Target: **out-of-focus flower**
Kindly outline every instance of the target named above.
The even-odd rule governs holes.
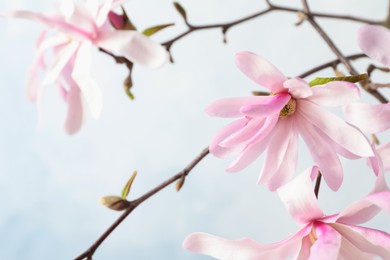
[[[267,154],[259,183],[267,183],[269,190],[275,190],[293,177],[297,160],[298,134],[302,136],[312,155],[315,163],[319,166],[325,180],[331,189],[337,190],[342,183],[343,173],[342,167],[337,153],[349,158],[355,158],[373,156],[372,149],[362,133],[339,118],[323,109],[322,106],[338,106],[345,105],[359,98],[359,91],[355,84],[342,81],[335,81],[322,85],[311,87],[303,80],[299,78],[288,78],[266,60],[252,53],[244,52],[236,55],[236,64],[241,71],[258,84],[263,86],[271,91],[271,96],[255,96],[240,98],[229,98],[217,101],[210,105],[206,110],[209,115],[221,117],[241,118],[222,129],[215,137],[210,146],[211,153],[218,157],[223,157],[238,154],[237,159],[227,168],[227,172],[236,172],[246,167],[267,149]]]
[[[357,36],[357,42],[362,51],[368,56],[373,59],[378,61],[384,65],[390,68],[390,31],[382,26],[366,25],[361,27],[358,31]]]
[[[218,259],[234,260],[253,259],[317,259],[321,260],[352,259],[372,259],[377,256],[383,259],[390,259],[390,234],[379,230],[358,226],[356,226],[371,219],[383,209],[390,214],[390,192],[384,181],[379,181],[379,178],[383,178],[383,174],[379,176],[374,189],[368,196],[354,203],[341,213],[325,217],[319,206],[312,187],[312,182],[319,170],[313,167],[278,190],[278,194],[292,217],[304,227],[285,241],[272,244],[261,244],[253,240],[246,238],[238,240],[229,240],[205,233],[194,233],[188,236],[183,243],[183,247],[191,252],[209,255]]]
[[[31,100],[39,102],[44,87],[50,84],[56,84],[60,87],[61,93],[68,105],[68,113],[65,125],[66,131],[71,134],[77,132],[81,126],[83,115],[83,107],[82,100],[85,99],[93,117],[98,118],[102,108],[102,96],[98,85],[90,75],[89,71],[91,60],[91,47],[98,47],[110,53],[122,55],[132,62],[136,63],[149,68],[155,68],[161,65],[166,61],[168,56],[166,50],[161,46],[135,30],[114,30],[107,18],[110,10],[123,1],[107,0],[102,3],[96,0],[75,3],[70,0],[63,0],[60,8],[61,14],[44,14],[27,11],[15,11],[3,15],[9,17],[23,18],[38,21],[46,26],[47,30],[42,33],[37,42],[37,53],[34,63],[29,72],[27,84],[27,95]],[[47,50],[52,50],[54,55],[49,56],[54,60],[48,67],[45,55]],[[39,75],[40,70],[46,70],[46,74],[41,82]]]

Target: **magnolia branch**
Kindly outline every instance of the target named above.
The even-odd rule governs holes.
[[[303,5],[305,10],[304,10],[307,17],[306,19],[313,27],[323,39],[338,58],[341,62],[347,69],[351,75],[357,75],[358,73],[347,58],[344,56],[335,44],[322,28],[315,20],[313,13],[311,13],[306,0],[302,0]],[[368,87],[366,87],[370,84],[369,79],[368,81],[362,84],[363,88],[370,94],[373,96],[382,103],[387,103],[388,101],[378,90]]]
[[[352,75],[358,74],[349,61],[360,58],[365,57],[365,54],[356,54],[348,56],[344,56],[333,42],[314,19],[315,17],[346,20],[370,24],[382,24],[382,21],[375,21],[352,16],[347,16],[327,14],[323,13],[311,12],[306,0],[302,0],[303,10],[279,6],[272,4],[269,0],[265,0],[268,5],[267,9],[256,13],[231,22],[198,26],[191,24],[188,20],[184,10],[181,13],[188,30],[161,44],[167,48],[169,53],[173,44],[182,38],[196,31],[203,30],[220,28],[224,36],[224,40],[226,43],[226,34],[229,29],[237,25],[254,19],[273,11],[281,11],[297,13],[303,13],[305,18],[316,30],[338,58],[334,60],[318,66],[300,75],[300,77],[306,77],[316,72],[328,67],[335,67],[341,63],[345,66]],[[129,202],[129,205],[114,223],[82,254],[75,258],[76,260],[91,259],[94,253],[104,241],[127,217],[134,209],[154,195],[176,181],[180,180],[184,180],[194,167],[207,156],[209,152],[208,148],[205,148],[188,166],[178,173],[137,199]],[[378,99],[381,103],[388,103],[387,99],[378,92],[372,83],[368,82],[363,85],[366,91]],[[126,64],[131,73],[132,63],[123,57],[114,55],[101,50],[114,58],[117,63]],[[315,193],[318,197],[321,179],[321,174],[318,175],[315,187]]]
[[[207,146],[207,148],[203,149],[201,153],[189,164],[182,170],[175,175],[163,182],[140,197],[139,198],[129,202],[129,205],[114,223],[82,254],[75,258],[75,260],[92,259],[93,255],[98,248],[104,241],[127,217],[132,211],[148,199],[176,181],[183,179],[191,172],[193,168],[205,158],[209,154],[209,150]]]

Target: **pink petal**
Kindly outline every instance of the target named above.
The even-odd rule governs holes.
[[[60,74],[69,61],[70,61],[79,47],[79,43],[73,41],[61,47],[59,52],[56,56],[55,59],[56,59],[52,66],[49,68],[43,80],[42,85],[47,85],[52,84],[57,80],[60,75]]]
[[[100,90],[96,82],[89,74],[91,58],[90,55],[91,43],[85,42],[79,48],[75,58],[74,67],[72,74],[72,77],[81,90],[86,101],[91,111],[92,117],[98,118],[101,112],[102,108],[102,95]]]
[[[303,260],[311,258],[310,257],[310,251],[312,244],[309,236],[307,236],[303,238],[300,250],[298,255],[295,259],[299,260]]]
[[[276,117],[267,117],[261,129],[258,130],[256,134],[251,137],[246,143],[247,144],[244,149],[236,159],[226,170],[228,172],[236,172],[241,170],[245,168],[262,154],[267,147],[270,142],[270,138],[268,138],[278,120],[278,116]]]
[[[267,182],[268,187],[272,192],[291,179],[294,173],[297,160],[297,152],[298,154],[297,144],[298,138],[296,129],[293,125],[294,121],[290,118],[285,119],[281,119],[276,126],[270,142],[272,145],[268,146],[267,155],[264,162],[261,177],[258,184]]]
[[[321,172],[324,179],[328,185],[332,190],[337,191],[342,183],[343,177],[343,170],[339,159],[335,151],[327,141],[323,139],[319,133],[319,129],[309,123],[298,115],[294,116],[297,121],[296,123],[303,138],[313,157],[314,161],[319,167]]]
[[[384,171],[390,170],[390,142],[377,148],[378,155],[379,155],[382,161],[383,165]]]
[[[266,183],[274,174],[281,165],[285,155],[287,149],[289,144],[290,138],[292,128],[292,120],[286,117],[286,120],[279,120],[274,129],[270,138],[270,143],[273,144],[268,147],[266,157],[263,164],[263,168],[261,172],[261,177],[258,181],[259,185],[260,184]]]
[[[353,226],[348,226],[340,224],[335,223],[330,225],[335,229],[347,240],[357,248],[362,251],[373,255],[382,257],[382,259],[390,259],[390,235],[382,231],[368,228]]]
[[[132,62],[136,63],[149,68],[156,68],[162,66],[167,60],[168,54],[165,48],[149,39],[148,37],[136,31],[124,30],[117,30],[115,31],[108,31],[100,33],[95,43],[98,46],[112,53],[118,53],[122,55],[128,59]]]
[[[252,97],[234,98],[228,98],[219,100],[214,102],[205,109],[206,113],[212,116],[228,118],[233,117],[241,117],[244,115],[240,111],[241,107],[248,105],[259,104],[265,103],[271,98],[264,96],[250,96]]]
[[[252,104],[243,106],[240,110],[240,112],[246,116],[255,117],[264,117],[269,116],[275,114],[279,114],[282,109],[288,102],[291,98],[292,97],[288,94],[287,93],[283,93],[272,96],[271,95],[267,101],[260,104]]]
[[[48,28],[57,30],[76,39],[81,40],[90,39],[91,35],[90,32],[86,31],[79,27],[66,22],[63,17],[56,15],[51,15],[51,16],[34,12],[26,11],[16,11],[5,14],[6,17],[25,18],[23,19],[35,20],[43,24]]]
[[[261,140],[261,141],[249,144],[245,148],[239,155],[234,162],[230,164],[226,170],[228,172],[236,172],[241,170],[245,168],[260,156],[264,151],[269,143],[269,139],[265,138]]]
[[[381,210],[385,210],[390,215],[390,191],[384,191],[382,192],[374,193],[369,195],[362,199],[352,204],[346,209],[338,215],[337,222],[342,223],[354,225],[359,224],[366,222],[371,219],[378,214]]]
[[[274,191],[278,188],[286,183],[291,180],[295,172],[296,165],[298,157],[298,137],[297,133],[292,133],[290,136],[289,144],[283,159],[282,163],[278,169],[274,174],[268,181],[267,186],[270,190],[270,191]]]
[[[280,71],[269,62],[265,59],[253,53],[249,52],[241,52],[236,55],[236,64],[239,69],[247,76],[258,84],[268,89],[275,94],[281,92],[286,92],[286,90],[283,86],[283,82],[288,79]]]
[[[243,259],[253,260],[256,259],[288,259],[296,255],[299,251],[302,239],[310,232],[311,225],[304,228],[288,239],[277,243],[266,245],[262,244],[247,238],[236,240],[229,240],[208,234],[202,233],[194,233],[187,237],[183,243],[184,248],[194,253],[198,253],[208,255],[218,259],[230,260]]]
[[[306,98],[312,95],[312,90],[308,83],[302,79],[300,78],[292,78],[290,79],[289,79],[284,82],[284,87],[288,89],[288,91],[294,98],[298,99],[302,98]]]
[[[357,248],[348,240],[344,238],[342,238],[341,243],[340,253],[339,258],[341,259],[345,259],[364,260],[372,260],[374,257],[374,255],[366,253]]]
[[[360,128],[363,132],[370,133],[378,133],[390,128],[390,103],[384,104],[375,104],[375,105],[359,103],[353,103],[344,107],[344,111],[345,117],[347,122]]]
[[[95,20],[98,27],[102,26],[104,24],[108,17],[108,15],[110,11],[113,7],[113,4],[115,4],[113,0],[105,0],[103,4],[99,6],[99,9]]]
[[[262,118],[254,118],[249,120],[248,124],[244,127],[231,135],[222,141],[221,141],[219,145],[223,147],[231,147],[239,145],[249,140],[260,131],[269,126],[264,123],[266,123],[266,119]]]
[[[44,33],[41,33],[37,41],[37,42],[36,46],[38,50],[34,59],[33,63],[29,69],[27,74],[26,85],[26,94],[27,98],[31,101],[36,101],[38,97],[37,95],[39,91],[40,84],[39,81],[38,83],[40,70],[44,70],[46,66],[44,56],[42,52],[43,51],[39,51],[40,47],[45,40],[46,34],[46,32],[42,32]]]
[[[317,239],[312,246],[311,249],[310,259],[321,260],[335,259],[339,259],[339,255],[341,244],[341,235],[335,230],[330,226],[326,224],[318,224],[314,226]]]
[[[226,126],[218,132],[212,141],[209,148],[211,153],[215,156],[217,157],[224,158],[229,156],[235,153],[237,153],[245,147],[232,147],[234,148],[228,147],[230,148],[223,147],[219,145],[220,143],[231,135],[238,131],[246,126],[249,121],[248,119],[244,118],[233,122]]]
[[[389,30],[381,26],[365,25],[358,30],[357,39],[358,44],[361,49],[365,54],[371,58],[380,62],[386,66],[390,68],[390,54],[389,50],[390,42],[390,35]]]
[[[194,253],[203,254],[211,256],[220,259],[232,260],[237,259],[247,259],[256,254],[263,246],[255,241],[247,238],[245,238],[238,240],[229,240],[215,236],[210,234],[202,233],[194,233],[185,238],[183,244],[183,248]]]
[[[349,82],[341,81],[334,81],[323,85],[314,86],[312,89],[313,95],[307,98],[309,100],[321,106],[339,106],[346,105],[350,103],[359,99],[360,97],[360,92],[358,88],[355,84]]]
[[[316,105],[308,101],[304,100],[300,100],[297,106],[300,114],[310,123],[314,125],[323,132],[327,135],[335,142],[349,151],[354,154],[363,157],[369,157],[374,155],[371,147],[364,135],[360,131],[349,125],[343,121],[338,117],[330,113]]]
[[[83,120],[83,109],[80,90],[75,84],[72,84],[69,91],[67,95],[68,111],[66,120],[65,125],[65,129],[68,134],[73,134],[77,132],[81,127]]]
[[[313,191],[312,181],[311,177],[313,173],[318,174],[318,167],[313,167],[306,170],[301,174],[296,177],[292,180],[277,190],[279,196],[282,202],[294,220],[302,224],[310,223],[312,221],[323,216],[324,215],[320,207]]]

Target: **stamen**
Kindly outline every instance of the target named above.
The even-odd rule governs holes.
[[[316,242],[317,238],[316,234],[315,233],[314,229],[311,229],[311,233],[310,231],[309,236],[311,243],[312,244],[314,244]]]
[[[294,114],[296,107],[296,100],[292,98],[291,98],[288,103],[284,106],[280,112],[280,115],[278,115],[282,118],[286,118],[291,115]]]

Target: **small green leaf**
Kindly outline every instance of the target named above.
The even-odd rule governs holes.
[[[368,75],[366,74],[360,74],[358,75],[342,77],[338,77],[320,78],[316,78],[311,81],[310,81],[309,85],[312,87],[318,85],[320,85],[328,83],[334,81],[345,81],[355,83],[368,78]]]
[[[185,9],[177,2],[172,3],[174,4],[174,6],[179,13],[183,18],[186,22],[187,21],[187,17]]]
[[[130,189],[135,178],[137,174],[137,171],[134,171],[132,175],[124,187],[122,191],[121,198],[126,199],[129,193],[130,193]]]
[[[160,31],[161,30],[174,25],[174,23],[170,23],[168,24],[158,25],[144,30],[143,33],[144,35],[149,36],[150,36]]]

